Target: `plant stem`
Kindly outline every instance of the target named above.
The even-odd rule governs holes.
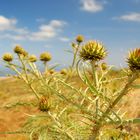
[[[40,97],[36,91],[33,87],[29,82],[27,78],[25,80],[25,77],[14,67],[16,66],[14,66],[10,64],[9,64],[11,69],[13,69],[24,81],[30,88],[33,92],[39,101]]]
[[[97,72],[95,64],[95,61],[92,61],[90,62],[91,64],[93,76],[94,85],[97,90],[98,88],[98,81]],[[99,99],[97,99],[96,102],[96,118],[98,115],[98,111],[99,103]]]
[[[48,70],[48,67],[47,62],[44,62],[45,68],[44,72],[45,74]]]
[[[100,122],[100,123],[96,125],[96,126],[93,130],[93,135],[91,136],[91,140],[96,140],[97,137],[100,129],[102,126],[102,124],[108,114],[110,113],[111,109],[113,109],[116,104],[122,99],[122,97],[128,93],[129,89],[132,84],[137,78],[138,77],[137,73],[133,73],[135,74],[129,79],[128,78],[128,82],[125,86],[120,92],[119,94],[113,102],[113,103],[109,105],[109,106],[101,117],[98,122]]]
[[[73,68],[75,64],[76,60],[76,58],[79,48],[80,44],[79,42],[75,50],[74,51],[74,55],[72,65],[71,67]]]
[[[28,76],[28,75],[27,71],[26,66],[23,61],[20,55],[18,55],[19,59],[20,60],[23,67],[23,71],[24,70],[27,81],[29,81]]]

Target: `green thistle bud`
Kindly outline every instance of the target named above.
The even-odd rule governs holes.
[[[72,42],[71,46],[72,44],[72,48],[76,48],[76,44]]]
[[[28,59],[29,59],[30,62],[36,62],[37,61],[37,57],[34,55],[30,55]]]
[[[46,62],[50,61],[51,59],[51,54],[47,52],[45,52],[40,55],[40,60]]]
[[[107,65],[104,61],[102,64],[101,62],[101,66],[102,70],[106,70],[108,66]]]
[[[2,58],[3,58],[4,61],[11,62],[13,59],[13,55],[10,53],[5,53]]]
[[[60,72],[60,74],[66,75],[67,74],[67,70],[66,69],[62,69]]]
[[[128,62],[129,67],[132,71],[136,70],[140,70],[140,48],[138,48],[134,49],[134,50],[129,52],[129,55],[127,59],[127,64]]]
[[[79,44],[80,43],[84,41],[84,37],[82,35],[78,35],[76,38],[76,40]]]
[[[86,43],[82,48],[80,52],[80,56],[83,60],[87,61],[86,60],[94,61],[98,61],[104,59],[107,54],[106,50],[105,49],[101,43],[94,41],[90,41]]]
[[[48,99],[44,96],[42,97],[41,98],[39,104],[39,110],[45,112],[49,111],[50,109],[50,104]]]

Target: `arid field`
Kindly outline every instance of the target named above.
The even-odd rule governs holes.
[[[12,132],[19,130],[23,125],[28,115],[32,115],[36,114],[41,111],[36,107],[26,105],[15,104],[18,102],[25,103],[29,103],[35,99],[33,95],[31,90],[20,80],[10,77],[0,78],[0,107],[1,105],[0,112],[0,132],[9,132],[14,131]],[[124,112],[126,112],[126,117],[129,118],[139,118],[140,116],[140,89],[135,89],[137,90],[134,90],[129,94],[123,98],[123,102],[120,103],[118,107],[121,107]],[[28,139],[25,134],[1,134],[0,136],[0,140],[26,140]],[[133,132],[139,135],[140,129],[140,125],[130,125],[125,128],[129,131],[127,132]],[[74,86],[77,87],[83,86],[79,78],[75,77],[73,77],[69,80],[74,82]]]

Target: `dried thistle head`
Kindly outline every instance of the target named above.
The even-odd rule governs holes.
[[[82,35],[78,35],[76,38],[76,40],[79,44],[80,43],[84,41],[84,37]]]
[[[28,56],[28,52],[24,50],[22,54],[24,57]]]
[[[62,69],[60,72],[60,74],[66,75],[67,74],[67,70],[66,69]]]
[[[38,61],[37,60],[37,57],[34,55],[29,55],[28,60],[33,63],[34,62]]]
[[[13,59],[13,55],[10,53],[5,53],[2,58],[3,58],[4,61],[11,62]]]
[[[84,46],[82,46],[81,52],[80,50],[80,55],[81,59],[85,60],[84,61],[88,60],[93,61],[98,61],[104,59],[106,57],[107,53],[103,45],[103,44],[100,43],[96,41],[91,41],[87,42]]]
[[[49,70],[50,75],[51,74],[54,74],[56,72],[54,71],[56,70],[53,69]]]
[[[43,96],[42,96],[39,102],[39,110],[43,112],[46,112],[50,110],[50,106],[49,99],[47,97]]]
[[[132,71],[139,70],[140,70],[140,48],[137,48],[129,52],[129,57],[128,55],[127,62],[129,67]]]
[[[14,49],[14,52],[19,55],[27,56],[28,54],[29,53],[25,51],[21,46],[17,45]]]
[[[40,55],[40,60],[44,62],[47,62],[51,60],[51,58],[52,58],[50,53],[49,52],[45,52]]]

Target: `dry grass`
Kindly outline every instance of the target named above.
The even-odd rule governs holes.
[[[19,80],[15,80],[14,78],[7,78],[5,79],[1,79],[0,82],[0,101],[1,107],[6,105],[7,104],[15,103],[19,101],[23,101],[22,102],[26,100],[26,102],[27,102],[33,99],[32,93],[31,95],[29,95],[31,91],[29,90],[23,82]],[[26,118],[26,113],[34,113],[38,110],[28,106],[19,106],[21,107],[16,107],[9,109],[0,109],[0,132],[7,131],[15,131],[19,129],[23,124]],[[8,134],[10,135],[0,135],[0,140],[25,140],[26,138],[25,136],[17,134],[11,134],[13,135]]]
[[[31,92],[27,87],[21,80],[17,80],[13,78],[4,78],[0,79],[0,102],[1,106],[0,113],[0,132],[3,131],[15,131],[19,129],[23,124],[27,116],[26,114],[33,114],[38,112],[38,109],[30,106],[19,106],[9,109],[4,109],[1,107],[14,102],[16,102],[15,103],[19,101],[24,102],[25,100],[27,104],[28,101],[34,100],[33,96],[32,96]],[[127,111],[126,116],[129,118],[135,117],[134,118],[140,117],[140,93],[139,95],[140,90],[135,90],[124,98],[124,101],[122,105],[120,102],[120,108],[121,106],[123,111]],[[3,134],[1,135],[0,136],[0,140],[25,140],[28,138],[24,135],[16,134]],[[81,83],[78,77],[74,77],[69,81],[72,81],[76,83],[75,86],[78,87],[83,86],[85,85],[81,85]],[[135,132],[138,133],[140,132],[140,125],[136,125],[135,127],[131,127],[127,128],[130,129]]]

